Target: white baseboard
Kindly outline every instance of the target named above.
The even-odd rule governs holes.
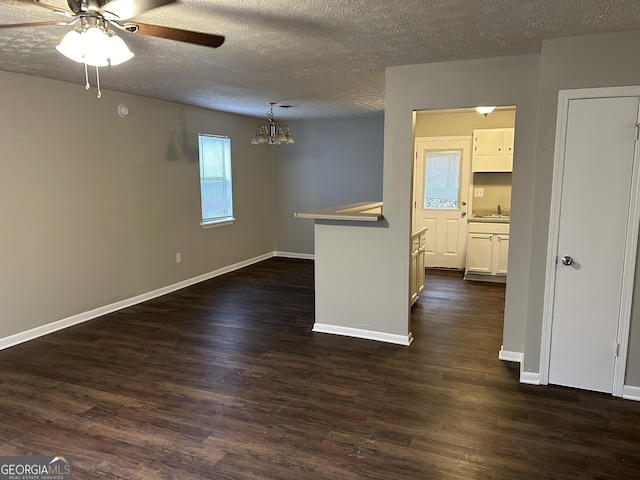
[[[501,360],[521,363],[523,362],[524,354],[521,352],[508,351],[504,350],[502,346],[501,347],[498,358]]]
[[[301,259],[308,259],[312,260],[316,259],[314,254],[300,253],[291,252],[275,251],[273,256],[280,257],[290,258]]]
[[[540,374],[537,372],[523,372],[521,368],[520,377],[520,383],[532,385],[540,385]]]
[[[623,387],[623,391],[622,398],[625,399],[637,401],[640,401],[640,387],[636,386],[626,385]]]
[[[40,337],[71,326],[88,321],[93,319],[155,298],[210,279],[276,256],[274,251],[240,262],[170,285],[133,297],[88,311],[84,312],[44,325],[0,339],[0,350]]]
[[[534,385],[540,385],[540,377],[539,373],[535,372],[523,372],[524,360],[524,354],[521,352],[507,351],[503,349],[503,345],[501,347],[498,358],[504,361],[518,362],[520,365],[520,377],[519,379],[520,383]]]
[[[414,340],[411,332],[406,336],[392,334],[381,332],[332,325],[315,323],[312,330],[315,332],[333,334],[371,340],[379,341],[407,346]]]

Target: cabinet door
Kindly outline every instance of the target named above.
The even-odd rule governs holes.
[[[473,172],[511,172],[513,168],[513,155],[487,155],[485,156],[477,156],[473,158]]]
[[[474,130],[474,155],[499,155],[504,153],[505,132],[504,129],[486,129],[482,130]]]
[[[413,249],[411,254],[410,265],[410,271],[409,294],[409,302],[411,306],[417,299],[418,295],[417,274],[419,257],[419,249]]]
[[[496,240],[494,244],[494,272],[499,275],[507,275],[508,257],[509,235],[496,235]]]
[[[468,235],[467,254],[467,271],[477,273],[492,273],[493,260],[492,256],[493,244],[493,235],[489,234],[481,234],[471,233]]]
[[[474,130],[474,148],[472,164],[472,172],[511,172],[513,168],[513,150],[514,128],[502,128],[500,129],[484,129]]]
[[[505,154],[509,155],[513,155],[514,137],[514,130],[513,128],[512,128],[505,129],[504,145],[505,149]]]
[[[418,294],[422,292],[424,288],[425,268],[426,246],[426,234],[422,234],[420,237],[420,246],[417,264],[416,278],[417,284],[417,290]]]

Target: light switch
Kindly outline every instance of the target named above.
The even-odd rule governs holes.
[[[476,187],[475,189],[474,187],[474,197],[479,198],[484,197],[484,188],[480,187]]]

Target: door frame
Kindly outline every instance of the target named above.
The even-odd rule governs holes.
[[[560,212],[562,196],[562,189],[569,104],[570,100],[623,97],[640,97],[640,85],[629,87],[611,87],[563,90],[559,91],[553,178],[546,266],[540,361],[540,383],[546,385],[549,378],[553,314],[560,220]],[[617,336],[618,352],[614,362],[614,376],[612,386],[612,395],[620,398],[623,394],[628,346],[637,251],[640,210],[640,185],[638,144],[636,139],[636,148],[634,152],[630,198],[630,203],[626,234],[625,256],[628,260],[624,262]]]

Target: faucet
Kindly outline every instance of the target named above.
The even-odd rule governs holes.
[[[502,214],[501,207],[499,203],[497,206],[497,214],[500,215]]]

